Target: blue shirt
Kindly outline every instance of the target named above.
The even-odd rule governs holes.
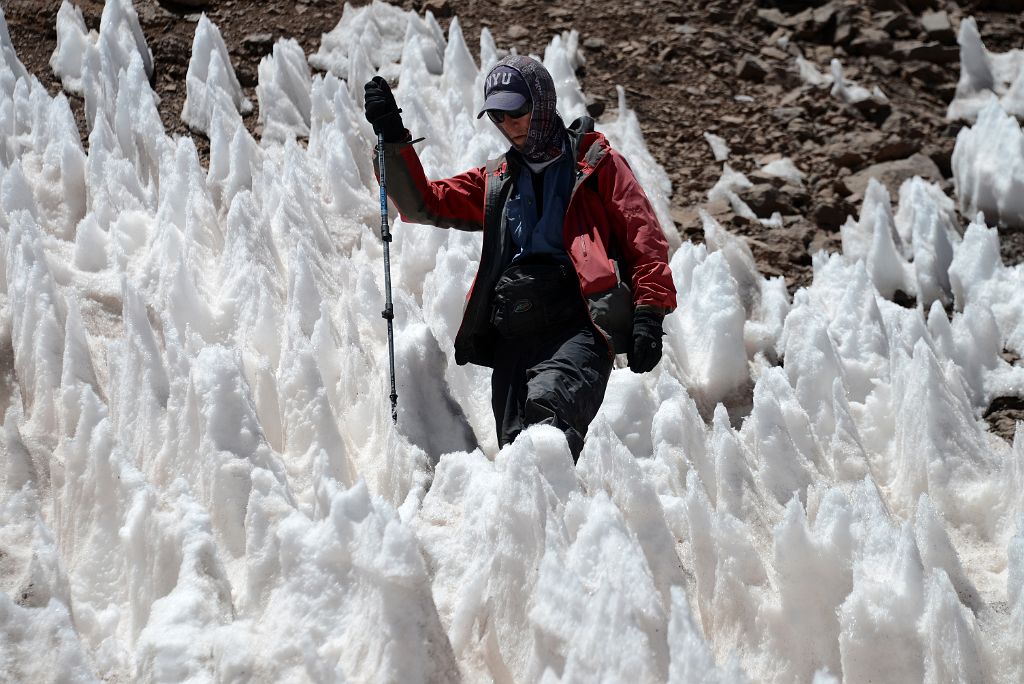
[[[537,185],[542,188],[541,202],[536,195],[533,173],[526,164],[522,164],[515,188],[505,207],[506,225],[518,250],[513,257],[513,261],[529,255],[548,254],[566,261],[570,261],[563,242],[563,227],[566,210],[573,189],[574,165],[569,154],[564,152],[559,159],[542,170],[542,182]]]

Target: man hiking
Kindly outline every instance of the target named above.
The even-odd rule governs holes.
[[[616,351],[628,353],[629,368],[638,373],[650,371],[662,357],[663,316],[675,308],[675,291],[668,263],[668,246],[650,203],[624,158],[593,127],[593,121],[585,116],[566,128],[556,110],[556,91],[550,73],[537,60],[513,55],[500,60],[486,76],[483,110],[512,145],[507,153],[483,166],[444,180],[428,181],[388,84],[379,76],[365,84],[365,115],[384,143],[388,194],[406,222],[484,232],[480,264],[454,344],[457,364],[472,363],[492,368],[492,405],[499,444],[507,445],[529,424],[551,424],[564,432],[574,460],[578,459],[588,427],[601,405]]]

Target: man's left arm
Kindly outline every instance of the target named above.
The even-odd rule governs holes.
[[[668,259],[668,245],[652,206],[624,157],[610,149],[607,160],[598,167],[598,189],[604,201],[613,237],[623,254],[631,273],[634,308],[631,346],[627,354],[629,367],[633,372],[644,373],[653,369],[662,357],[663,318],[676,307],[676,294]]]
[[[638,311],[648,309],[666,315],[676,307],[676,294],[668,259],[668,245],[652,205],[624,157],[613,150],[609,150],[607,160],[597,168],[599,192],[604,202],[613,237],[620,248],[631,272],[633,300]]]

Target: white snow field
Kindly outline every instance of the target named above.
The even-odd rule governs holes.
[[[87,35],[70,4],[62,9],[54,65],[66,86],[84,92],[90,130],[84,150],[66,97],[52,97],[18,61],[4,23],[0,28],[0,415],[0,680],[14,682],[158,681],[163,682],[513,682],[1019,682],[1024,676],[1024,429],[1011,446],[987,431],[981,416],[992,397],[1024,394],[1024,369],[1003,359],[1004,348],[1024,356],[1024,266],[1000,263],[997,229],[977,220],[964,229],[941,189],[914,178],[893,198],[873,183],[857,218],[843,226],[843,253],[814,255],[814,284],[789,296],[781,279],[761,276],[744,241],[705,216],[706,245],[680,244],[667,213],[669,185],[622,98],[618,118],[599,126],[632,162],[671,237],[680,308],[668,318],[665,358],[642,377],[618,368],[577,468],[559,431],[538,426],[498,452],[490,413],[488,370],[454,365],[452,341],[477,261],[481,235],[394,223],[393,264],[399,406],[397,429],[390,421],[378,190],[371,166],[372,133],[361,114],[362,82],[377,71],[399,82],[396,95],[431,176],[456,173],[501,151],[501,140],[486,119],[477,120],[482,75],[498,56],[487,31],[472,55],[455,20],[446,37],[436,22],[381,4],[347,11],[309,63],[330,73],[315,76],[294,42],[282,40],[258,69],[262,140],[252,139],[237,114],[246,104],[213,24],[198,24],[184,118],[212,141],[209,168],[202,168],[192,139],[165,135],[147,78],[149,52],[129,0],[108,0],[99,34]],[[577,35],[556,38],[545,52],[567,120],[585,111],[573,70]],[[968,134],[1007,147],[1021,134],[991,110]],[[1020,201],[1020,180],[978,186],[998,202]],[[958,144],[958,174],[983,172]],[[898,289],[917,297],[916,309],[889,300]],[[985,173],[1003,173],[1000,159],[986,158]]]

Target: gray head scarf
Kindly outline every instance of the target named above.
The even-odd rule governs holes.
[[[507,66],[513,68],[521,74],[529,88],[533,105],[531,122],[524,148],[519,152],[531,163],[542,163],[555,158],[561,154],[566,133],[564,124],[556,110],[557,97],[552,77],[545,67],[539,62],[531,58],[517,55],[510,55],[499,61],[494,67]]]

